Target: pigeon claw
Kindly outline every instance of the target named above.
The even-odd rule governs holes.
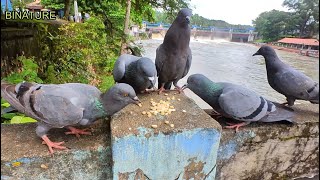
[[[48,146],[50,154],[53,154],[54,153],[53,148],[63,150],[68,149],[67,147],[63,146],[60,145],[64,143],[63,141],[61,142],[53,142],[46,136],[48,135],[43,135],[45,136],[42,136],[43,141],[42,144],[46,144]]]
[[[178,91],[179,94],[183,93],[181,94],[185,93],[183,91],[184,89],[179,87],[175,87],[174,90]]]
[[[250,124],[250,122],[244,122],[236,124],[226,122],[226,124],[230,125],[229,126],[225,126],[225,128],[231,129],[235,129],[237,133],[239,129],[239,128],[246,125]]]
[[[152,92],[157,91],[154,89],[146,89],[140,92],[143,94],[144,93],[150,94]]]
[[[168,90],[164,90],[166,89],[162,86],[159,90],[158,88],[158,94],[162,94],[160,93],[165,92]]]
[[[81,133],[82,136],[83,135],[91,135],[91,132],[87,131],[89,129],[87,128],[88,129],[83,129],[83,130],[72,127],[66,127],[70,130],[69,132],[65,132],[66,135],[72,134],[77,135],[75,136],[79,138]]]

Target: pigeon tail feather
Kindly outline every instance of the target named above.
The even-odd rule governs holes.
[[[294,117],[295,113],[294,113],[293,109],[290,108],[282,105],[278,103],[272,102],[276,107],[276,110],[270,113],[266,116],[260,120],[258,121],[265,122],[273,122],[282,121],[286,121],[294,123]]]

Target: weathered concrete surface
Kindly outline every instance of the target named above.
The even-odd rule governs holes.
[[[309,104],[295,105],[293,108],[297,114],[295,118],[297,124],[271,123],[253,123],[245,127],[241,128],[237,134],[234,130],[224,129],[222,133],[218,156],[217,170],[216,179],[226,179],[230,180],[249,179],[261,179],[265,180],[286,179],[291,179],[301,177],[312,177],[319,174],[319,105]]]
[[[183,95],[176,95],[170,91],[169,96],[161,95],[154,93],[140,97],[143,105],[141,108],[137,106],[128,106],[115,115],[111,123],[111,133],[113,165],[113,179],[127,180],[128,179],[132,180],[141,177],[141,179],[164,180],[185,179],[214,179],[216,168],[216,160],[219,144],[221,132],[221,126],[213,119],[196,105],[194,101]],[[159,115],[150,117],[142,115],[142,111],[148,111],[151,106],[149,101],[152,97],[154,102],[159,102],[175,95],[175,100],[171,100],[171,104],[175,107],[176,111],[167,116],[163,116]],[[174,124],[174,129],[163,122],[167,120]],[[159,128],[153,129],[150,125],[157,125]]]
[[[56,150],[53,157],[50,157],[47,146],[41,144],[41,139],[36,136],[35,131],[36,123],[17,125],[1,125],[1,179],[11,180],[22,179],[43,180],[52,179],[50,180],[88,179],[93,180],[108,179],[112,179],[111,165],[110,130],[109,122],[105,122],[101,121],[92,126],[92,136],[81,136],[79,139],[73,135],[67,135],[63,134],[68,130],[62,129],[54,129],[50,130],[48,135],[51,140],[56,142],[65,141],[65,145],[71,149],[63,151]]]

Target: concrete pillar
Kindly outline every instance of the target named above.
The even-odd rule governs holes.
[[[130,105],[115,115],[111,123],[111,136],[113,167],[113,180],[120,180],[149,179],[154,180],[215,179],[217,153],[221,134],[221,126],[196,105],[194,101],[183,95],[175,95],[171,92],[169,96],[159,95],[155,93],[146,95],[140,98],[142,102],[143,106],[140,108],[135,105]],[[153,101],[158,102],[174,95],[176,100],[170,100],[171,104],[177,110],[166,116],[158,115],[149,117],[146,115],[142,115],[141,111],[149,111],[150,105],[150,99],[153,98]],[[169,124],[174,124],[174,128],[164,122],[169,120]],[[152,125],[157,125],[157,128],[152,128]]]

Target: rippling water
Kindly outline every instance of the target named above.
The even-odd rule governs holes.
[[[271,88],[267,81],[266,69],[264,60],[262,56],[251,56],[259,49],[256,46],[249,44],[219,41],[190,41],[190,47],[193,55],[191,68],[187,76],[180,80],[178,84],[182,86],[187,80],[188,76],[198,73],[203,74],[213,81],[218,82],[229,82],[242,85],[250,89],[251,89],[270,100],[280,102],[285,102],[285,97]],[[284,62],[306,74],[317,82],[319,82],[319,62],[318,58],[315,58],[304,56],[294,53],[276,50],[277,54]],[[154,60],[156,55],[156,49],[164,40],[156,40],[143,40],[141,42],[145,50],[144,56],[148,57]],[[201,108],[207,108],[211,107],[208,105],[197,96],[187,89],[185,91],[186,95],[194,99]],[[310,102],[299,101],[296,103],[308,103]]]

